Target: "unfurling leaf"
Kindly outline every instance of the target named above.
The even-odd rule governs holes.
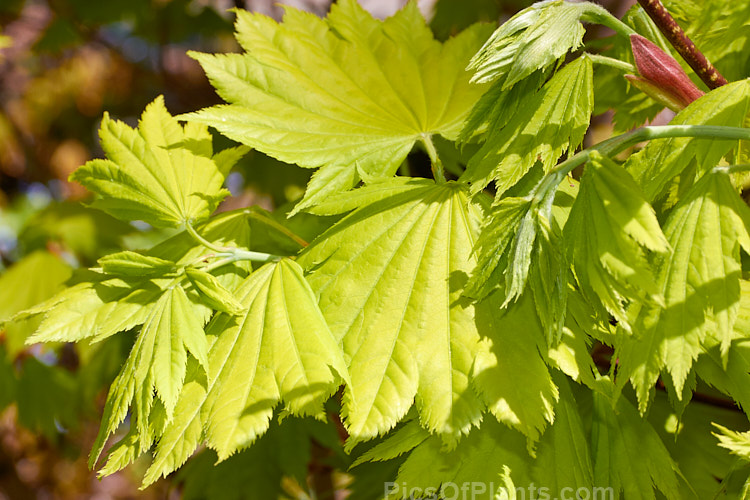
[[[641,79],[629,75],[625,75],[633,84],[656,100],[662,102],[674,111],[679,111],[704,95],[693,83],[676,60],[656,45],[641,35],[633,34],[630,38],[635,62]]]
[[[491,210],[488,222],[478,238],[475,249],[478,256],[477,265],[466,287],[465,294],[477,298],[483,298],[498,288],[502,290],[507,302],[522,292],[529,266],[529,261],[536,233],[534,218],[534,212],[531,208],[532,202],[523,198],[509,197],[503,199]],[[514,285],[520,277],[522,282]]]
[[[494,180],[498,197],[520,180],[538,160],[547,172],[566,151],[574,151],[581,143],[588,127],[593,106],[593,71],[590,59],[584,56],[570,63],[555,75],[536,93],[529,92],[518,105],[514,114],[501,121],[502,126],[488,131],[486,141],[478,152],[470,159],[466,172],[462,175],[461,180],[472,184],[472,193],[478,193]],[[505,114],[505,109],[496,111]]]
[[[175,263],[157,257],[145,255],[136,252],[128,251],[122,251],[102,257],[98,261],[104,273],[112,276],[131,277],[151,277],[161,275],[174,269]]]
[[[186,268],[185,273],[192,284],[199,292],[202,300],[213,309],[230,314],[238,314],[243,310],[242,306],[237,300],[232,293],[225,289],[217,279],[212,275],[202,270],[191,268]]]
[[[569,2],[561,0],[552,0],[544,2],[538,2],[517,14],[497,29],[472,59],[468,69],[476,71],[471,81],[480,82],[489,82],[501,79],[503,91],[508,89],[534,72],[552,65],[570,51],[576,50],[581,44],[585,30],[581,23],[610,15],[598,5],[587,2]]]

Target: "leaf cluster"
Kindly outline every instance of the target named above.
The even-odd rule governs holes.
[[[539,484],[551,491],[609,489],[615,498],[707,498],[728,488],[732,462],[709,433],[718,428],[722,447],[748,460],[747,435],[728,429],[747,426],[750,287],[743,252],[750,254],[750,210],[740,194],[749,134],[750,80],[741,78],[690,103],[664,128],[647,127],[582,149],[601,93],[617,92],[617,116],[634,109],[627,126],[645,121],[655,104],[594,69],[603,59],[584,43],[585,22],[613,27],[621,39],[636,31],[660,41],[637,8],[620,21],[595,4],[557,0],[535,3],[498,28],[478,23],[443,42],[437,41],[413,2],[384,22],[375,19],[353,0],[340,0],[325,20],[288,7],[283,22],[237,10],[236,35],[242,54],[193,54],[225,103],[173,118],[160,97],[146,108],[136,129],[105,115],[99,134],[106,158],[85,163],[71,177],[97,195],[93,205],[124,223],[140,220],[176,233],[147,251],[120,250],[98,259],[98,266],[77,273],[67,287],[37,306],[3,312],[38,324],[26,342],[101,341],[135,330],[134,342],[109,391],[90,465],[95,467],[112,434],[117,436],[100,474],[110,474],[149,454],[144,487],[180,468],[200,447],[207,447],[181,472],[187,497],[222,497],[230,480],[240,488],[257,481],[268,498],[282,494],[283,476],[304,484],[304,464],[322,441],[354,478],[354,498],[368,498],[368,477],[403,486],[385,494],[407,499],[409,490],[446,497],[450,484],[493,484],[487,498]],[[290,220],[253,207],[215,214],[229,170],[249,149],[315,171]],[[405,176],[404,159],[417,147],[429,157],[433,179]],[[208,126],[241,145],[215,152]],[[298,216],[309,222],[304,239],[294,228]],[[625,58],[620,39],[607,54]],[[651,141],[636,153],[627,149],[642,138]],[[713,397],[736,409],[705,405]],[[291,441],[302,443],[299,455],[291,457]],[[448,175],[442,161],[453,151]]]

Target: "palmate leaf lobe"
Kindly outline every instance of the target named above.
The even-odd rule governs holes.
[[[706,336],[710,335],[719,342],[725,367],[741,302],[740,273],[740,246],[748,251],[750,243],[750,211],[738,195],[726,173],[718,171],[706,174],[672,210],[665,224],[665,235],[673,251],[659,259],[656,281],[664,301],[663,307],[643,305],[635,322],[635,335],[623,338],[619,349],[622,374],[630,378],[636,389],[641,410],[645,410],[651,392],[660,372],[665,369],[670,373],[676,390],[679,395],[693,363],[705,349]]]
[[[653,271],[646,257],[646,250],[657,253],[669,252],[669,248],[653,209],[645,200],[639,188],[627,172],[613,161],[593,151],[580,184],[580,189],[564,229],[564,240],[582,292],[592,304],[600,304],[626,328],[630,328],[624,304],[629,298],[640,297],[644,300],[658,300]]]

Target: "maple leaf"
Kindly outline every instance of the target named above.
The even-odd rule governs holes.
[[[281,160],[308,168],[321,168],[313,177],[305,197],[295,210],[310,207],[332,193],[352,188],[357,182],[392,176],[417,141],[427,141],[435,133],[454,140],[470,110],[484,90],[484,86],[469,84],[470,75],[464,69],[469,59],[489,34],[492,25],[475,25],[443,44],[435,40],[413,1],[394,16],[382,22],[375,19],[353,0],[345,0],[334,4],[326,20],[292,8],[286,8],[283,22],[279,24],[265,16],[237,11],[237,40],[247,52],[240,54],[214,55],[190,53],[200,63],[221,97],[229,103],[185,115],[187,120],[208,124],[227,136]]]
[[[321,417],[324,401],[349,377],[342,354],[319,309],[313,292],[302,274],[302,269],[293,261],[285,259],[277,263],[269,263],[252,273],[234,293],[244,310],[240,316],[220,314],[206,328],[209,346],[207,378],[202,376],[198,366],[194,364],[190,370],[176,406],[173,419],[166,425],[156,449],[155,458],[143,481],[146,485],[176,469],[193,453],[202,439],[224,459],[253,442],[267,430],[274,409],[282,400],[290,414]]]
[[[371,438],[392,428],[408,411],[416,397],[418,412],[426,429],[444,434],[449,441],[467,432],[480,419],[482,404],[471,386],[470,373],[476,354],[481,347],[479,331],[474,320],[474,307],[462,296],[462,285],[473,264],[471,250],[477,235],[481,206],[468,201],[465,188],[455,183],[437,185],[429,180],[400,180],[396,178],[340,195],[314,210],[325,213],[327,209],[345,211],[358,202],[359,207],[321,236],[303,252],[298,262],[308,270],[310,283],[320,298],[320,308],[349,360],[351,380],[345,395],[344,408],[345,421],[353,441]]]
[[[91,160],[74,172],[70,178],[101,196],[92,205],[124,220],[142,220],[156,226],[174,226],[201,221],[209,216],[229,191],[222,189],[225,174],[246,149],[242,147],[225,152],[217,158],[213,153],[211,136],[206,127],[198,124],[190,124],[183,128],[167,111],[161,96],[146,107],[137,131],[105,114],[100,127],[101,146],[109,159]]]
[[[530,75],[535,71],[552,65],[568,52],[576,50],[581,44],[585,30],[581,21],[602,20],[609,16],[608,12],[597,5],[589,2],[569,2],[561,0],[552,0],[536,3],[518,13],[497,29],[472,59],[468,69],[475,70],[472,81],[483,82],[499,80],[504,91]]]

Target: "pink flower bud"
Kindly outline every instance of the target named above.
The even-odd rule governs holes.
[[[632,50],[634,55],[636,65],[641,77],[627,76],[628,80],[645,93],[674,110],[678,111],[705,94],[698,89],[675,59],[643,36],[635,34],[630,36]]]

